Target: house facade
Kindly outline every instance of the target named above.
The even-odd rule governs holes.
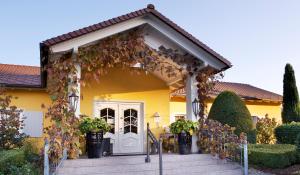
[[[206,113],[208,114],[213,103],[218,94],[224,91],[230,91],[235,93],[243,100],[247,107],[252,117],[256,117],[261,118],[265,117],[266,115],[270,118],[275,118],[278,123],[281,123],[282,100],[282,96],[280,95],[263,89],[247,84],[228,82],[217,82],[213,91],[209,93],[210,98],[207,102],[207,108]],[[171,94],[171,103],[170,105],[171,109],[170,122],[175,121],[176,117],[182,116],[186,113],[185,108],[185,97],[186,93],[184,89],[180,89],[175,91]]]
[[[157,137],[163,132],[163,128],[169,125],[172,120],[171,116],[177,112],[184,113],[186,118],[194,121],[198,120],[192,111],[192,102],[197,96],[197,92],[195,75],[190,74],[187,68],[191,63],[187,61],[184,65],[178,64],[173,60],[162,58],[167,62],[182,69],[184,73],[171,77],[166,75],[158,71],[142,71],[138,74],[132,73],[132,69],[143,69],[139,66],[133,65],[127,68],[108,68],[106,74],[100,77],[99,81],[90,80],[86,86],[78,82],[77,93],[79,99],[76,110],[76,115],[84,114],[93,117],[102,117],[113,127],[105,136],[111,138],[113,145],[113,153],[120,154],[141,153],[145,152],[146,141],[145,136],[146,124],[150,123],[151,129]],[[26,118],[24,132],[29,134],[32,140],[42,146],[45,135],[41,129],[50,125],[51,121],[45,118],[46,108],[51,105],[51,100],[46,90],[49,81],[45,67],[50,64],[49,59],[53,59],[53,55],[58,55],[71,50],[73,57],[77,57],[78,49],[97,42],[114,35],[127,32],[133,29],[141,29],[146,45],[155,50],[162,46],[168,49],[177,50],[183,55],[200,63],[197,68],[202,69],[208,67],[212,68],[218,72],[223,71],[231,67],[231,63],[157,11],[151,3],[145,8],[96,24],[65,34],[46,40],[40,43],[41,60],[41,67],[9,65],[4,64],[0,65],[0,83],[8,89],[7,93],[19,98],[13,100],[12,103],[24,111],[23,114]],[[185,88],[184,98],[175,98],[172,94],[177,90]],[[195,153],[197,151],[196,140],[194,136],[192,149]],[[77,64],[77,77],[81,79],[81,67]]]

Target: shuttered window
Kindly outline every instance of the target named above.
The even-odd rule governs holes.
[[[23,130],[21,131],[23,132],[31,137],[42,137],[43,133],[43,112],[35,111],[23,111],[22,115],[25,117],[24,122],[25,125]]]

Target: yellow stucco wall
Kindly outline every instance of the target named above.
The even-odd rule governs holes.
[[[93,115],[93,106],[95,100],[102,101],[139,102],[143,103],[144,109],[144,128],[146,127],[146,123],[149,122],[151,128],[156,136],[161,132],[163,126],[169,125],[170,108],[169,89],[165,82],[152,75],[141,72],[137,74],[129,71],[130,70],[112,69],[107,74],[100,78],[99,82],[93,81],[88,82],[87,86],[81,88],[81,113],[91,116]],[[41,107],[44,103],[47,107],[51,102],[49,97],[45,90],[27,89],[10,89],[7,93],[19,98],[13,99],[12,104],[26,111],[41,111],[46,112],[46,110]],[[161,115],[159,126],[154,122],[153,115],[157,112]],[[39,145],[43,145],[43,138],[30,138],[31,141],[35,142]],[[44,119],[44,127],[49,125],[51,121]]]
[[[25,111],[43,111],[44,113],[47,111],[46,108],[42,108],[42,104],[43,104],[47,107],[51,103],[48,94],[44,91],[46,90],[26,89],[9,89],[6,94],[12,95],[18,99],[13,98],[11,104],[16,106],[21,109]],[[28,139],[40,148],[43,146],[44,142],[43,143],[43,138],[34,138],[32,137]],[[50,121],[44,117],[43,122],[44,127],[49,125]]]
[[[267,113],[269,117],[274,118],[275,118],[277,122],[281,123],[281,104],[277,103],[257,102],[246,102],[246,105],[252,116],[264,117]],[[186,111],[186,103],[183,101],[174,101],[170,102],[170,110],[171,115],[185,113]],[[212,105],[212,102],[208,102],[207,105],[207,111],[208,113]]]
[[[161,132],[164,126],[169,126],[170,122],[170,116],[174,116],[176,114],[186,114],[186,105],[184,101],[171,101],[169,96],[170,91],[166,83],[153,75],[142,72],[138,74],[130,72],[129,70],[111,69],[108,73],[100,78],[99,82],[94,81],[90,81],[87,86],[81,88],[81,113],[92,116],[93,114],[93,106],[95,101],[100,101],[141,102],[144,106],[144,129],[148,121],[152,130],[156,136]],[[45,90],[27,89],[8,89],[8,94],[18,97],[18,99],[13,99],[12,104],[26,111],[42,111],[45,113],[47,111],[40,106],[43,104],[47,107],[51,102],[49,97]],[[264,103],[246,102],[246,104],[251,114],[250,115],[263,117],[266,114],[277,119],[277,121],[281,121],[281,105],[273,103]],[[157,112],[161,115],[159,126],[154,122],[153,115]],[[29,138],[38,145],[43,145],[43,138]],[[50,121],[44,118],[44,127],[49,125]],[[210,109],[212,102],[208,102],[208,110]]]
[[[144,105],[144,127],[148,121],[154,133],[158,136],[158,134],[161,130],[163,125],[169,125],[169,119],[170,113],[169,109],[170,105],[169,100],[169,95],[170,91],[165,82],[150,74],[146,74],[142,72],[138,74],[130,72],[129,70],[111,69],[108,73],[100,78],[99,82],[93,81],[89,83],[86,87],[81,87],[81,93],[83,98],[81,100],[81,113],[91,116],[93,115],[93,109],[94,101],[103,101],[138,102],[142,102]],[[159,127],[159,129],[154,121],[154,117],[153,116],[155,112],[159,113],[161,117]]]

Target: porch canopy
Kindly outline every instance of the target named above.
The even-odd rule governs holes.
[[[46,87],[47,75],[43,68],[48,64],[49,59],[51,59],[53,55],[59,55],[71,50],[75,57],[79,48],[87,46],[100,41],[105,38],[135,29],[140,29],[144,38],[144,41],[146,45],[155,50],[159,50],[162,45],[166,49],[176,50],[188,60],[196,59],[200,63],[197,68],[201,69],[209,66],[217,71],[222,71],[231,67],[231,63],[223,57],[214,51],[180,27],[157,11],[153,5],[149,4],[146,8],[139,10],[114,18],[68,33],[46,40],[40,43],[41,67],[42,72],[41,81],[43,86]],[[197,96],[197,89],[195,85],[195,76],[188,74],[187,68],[189,64],[193,64],[193,61],[187,61],[185,65],[178,65],[173,60],[162,58],[167,63],[183,69],[184,74],[181,76],[167,76],[158,71],[150,72],[166,82],[170,89],[175,90],[184,87],[186,88],[187,119],[196,120],[196,116],[194,116],[192,108],[192,102]],[[77,67],[78,77],[80,77],[81,71],[80,66]],[[79,114],[80,107],[78,105],[76,113]],[[80,94],[80,86],[78,86],[78,91]],[[80,105],[80,101],[77,103]],[[184,77],[186,81],[184,82]]]

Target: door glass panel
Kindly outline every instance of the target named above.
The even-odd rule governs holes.
[[[104,119],[111,127],[111,130],[109,132],[114,134],[115,132],[115,110],[114,110],[110,108],[105,108],[101,110],[100,111],[100,117]]]
[[[133,109],[128,109],[124,111],[124,134],[128,133],[132,132],[130,133],[136,133],[137,135],[137,128],[138,124],[137,119],[138,115],[137,117],[137,110]]]

